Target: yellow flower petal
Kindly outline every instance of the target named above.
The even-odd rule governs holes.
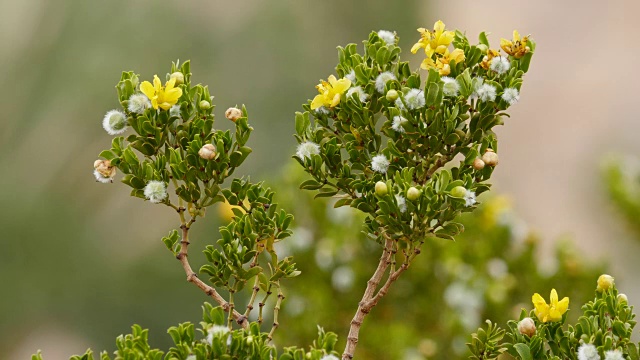
[[[557,303],[556,308],[561,314],[562,314],[568,310],[569,303],[569,299],[568,297],[564,297],[562,300]]]
[[[165,87],[165,91],[167,91],[167,92],[173,89],[175,85],[176,78],[171,78],[170,80],[166,82]]]
[[[142,93],[146,95],[149,99],[152,99],[155,95],[155,90],[153,86],[150,82],[146,81],[143,81],[140,85],[140,89]]]
[[[514,30],[513,33],[513,38],[514,42],[519,41],[520,41],[521,38],[519,32],[516,30]]]
[[[333,84],[333,90],[337,93],[343,94],[351,85],[351,81],[348,79],[344,78],[337,81]]]
[[[157,92],[161,90],[162,86],[161,82],[157,75],[154,75],[154,78],[153,83],[155,91]]]
[[[416,42],[411,49],[411,52],[415,54],[419,49],[423,47],[423,43],[421,42]]]
[[[532,296],[532,301],[535,307],[538,308],[538,307],[547,305],[545,300],[544,299],[540,294],[536,293]]]
[[[338,93],[336,93],[333,98],[331,102],[330,107],[334,107],[338,105],[340,103],[340,99],[341,95]]]
[[[440,20],[438,20],[434,25],[434,31],[438,34],[443,32],[445,28],[445,24]]]
[[[167,102],[175,104],[182,94],[182,89],[178,88],[173,88],[169,90],[164,92],[164,100]]]
[[[558,297],[557,293],[555,289],[552,289],[550,295],[550,304],[555,306],[558,302]]]
[[[313,100],[311,104],[311,109],[314,110],[315,110],[323,106],[324,100],[324,99],[323,95],[316,95]]]
[[[173,105],[173,104],[166,102],[164,102],[160,104],[157,105],[164,110],[169,110]]]

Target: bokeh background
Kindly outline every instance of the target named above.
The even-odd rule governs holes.
[[[217,125],[225,129],[224,108],[245,102],[255,131],[250,144],[255,150],[241,170],[254,179],[268,178],[276,185],[286,174],[296,144],[293,138],[293,112],[315,92],[314,84],[331,74],[337,60],[336,46],[364,40],[370,31],[384,29],[398,32],[405,59],[422,60],[407,51],[419,36],[415,29],[442,19],[451,28],[464,29],[471,38],[486,29],[494,46],[515,28],[534,37],[538,47],[518,105],[512,108],[512,119],[500,130],[500,166],[494,174],[495,192],[509,196],[522,224],[538,234],[541,244],[538,260],[552,273],[558,269],[553,255],[554,243],[559,237],[571,238],[583,257],[610,262],[610,271],[634,304],[640,304],[639,262],[640,242],[613,205],[601,175],[601,165],[611,154],[640,155],[637,95],[640,91],[640,49],[637,45],[639,2],[634,0],[604,1],[462,1],[375,0],[363,1],[162,1],[0,0],[0,81],[2,85],[0,129],[0,351],[8,359],[24,359],[40,348],[49,359],[63,359],[88,347],[113,349],[113,339],[135,322],[151,329],[158,347],[167,343],[166,328],[185,320],[197,322],[203,298],[186,283],[179,267],[158,241],[175,221],[171,212],[127,196],[124,186],[107,186],[93,182],[91,163],[110,141],[100,124],[104,112],[118,106],[114,87],[122,70],[134,70],[146,78],[167,73],[172,59],[191,59],[194,81],[209,84],[219,118]],[[198,227],[198,237],[214,242],[220,220],[211,215],[211,222]],[[303,323],[313,331],[315,322],[299,318]],[[338,325],[322,323],[329,330]]]

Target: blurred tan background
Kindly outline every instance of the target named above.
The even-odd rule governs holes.
[[[24,359],[40,347],[49,359],[62,359],[87,347],[112,349],[114,336],[127,331],[132,323],[141,323],[160,337],[167,327],[182,321],[198,319],[202,298],[192,290],[158,239],[169,231],[173,213],[128,197],[123,185],[103,186],[93,181],[91,163],[110,140],[99,124],[105,111],[118,106],[114,87],[122,70],[134,70],[146,78],[167,73],[171,60],[191,58],[195,81],[209,85],[217,106],[218,126],[227,127],[222,113],[228,106],[246,103],[255,132],[250,144],[255,151],[241,170],[255,179],[278,176],[294,151],[293,114],[306,99],[314,95],[316,81],[332,73],[337,59],[335,46],[363,40],[371,30],[397,30],[405,57],[418,64],[422,57],[409,55],[408,49],[418,37],[416,27],[429,27],[440,18],[450,27],[465,30],[472,40],[482,29],[491,32],[490,40],[497,48],[500,37],[509,37],[514,28],[532,36],[539,44],[518,105],[512,108],[512,118],[500,131],[500,165],[495,174],[495,191],[511,196],[519,215],[550,244],[561,235],[570,235],[589,256],[611,258],[615,277],[637,305],[640,292],[638,255],[640,244],[629,235],[610,207],[599,176],[599,164],[607,153],[640,154],[639,129],[635,104],[640,85],[637,67],[640,57],[636,36],[640,31],[638,1],[420,1],[416,0],[326,1],[131,1],[89,2],[78,0],[42,1],[0,1],[1,96],[0,145],[0,351],[11,359]],[[217,224],[211,223],[198,229],[202,237],[215,241]]]

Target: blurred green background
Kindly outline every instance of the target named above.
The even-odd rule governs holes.
[[[495,34],[489,38],[496,47],[500,37],[509,37],[513,27],[533,35],[539,45],[512,120],[501,130],[500,166],[496,172],[496,191],[514,198],[514,210],[540,234],[539,260],[553,274],[558,265],[553,243],[563,234],[575,239],[579,255],[609,259],[614,274],[634,304],[640,296],[640,281],[633,276],[640,268],[636,260],[640,245],[613,207],[600,177],[599,164],[605,153],[640,154],[639,125],[633,102],[639,90],[637,81],[640,50],[629,47],[640,27],[634,16],[640,9],[637,1],[602,2],[569,0],[565,2],[451,1],[257,1],[88,1],[0,0],[0,57],[2,92],[0,99],[0,247],[0,353],[10,359],[23,359],[40,347],[49,359],[62,359],[87,347],[112,349],[115,336],[127,331],[133,322],[151,328],[153,345],[164,346],[169,340],[165,328],[182,321],[198,321],[203,296],[186,283],[178,265],[159,242],[175,221],[173,213],[129,197],[121,185],[105,186],[93,182],[91,163],[110,140],[99,125],[104,113],[118,105],[114,88],[123,70],[134,70],[146,79],[167,73],[171,60],[191,59],[195,82],[207,83],[215,96],[217,127],[228,127],[222,112],[231,105],[247,104],[250,122],[256,130],[250,144],[255,150],[241,170],[255,180],[265,178],[287,189],[292,184],[284,182],[295,146],[293,136],[293,112],[315,93],[316,82],[332,73],[337,59],[336,46],[364,40],[370,31],[384,29],[398,32],[405,57],[417,65],[422,57],[409,55],[408,50],[418,37],[416,29],[442,18],[448,26],[466,30],[471,38],[484,29]],[[219,219],[209,215],[210,223],[199,223],[194,237],[209,242],[216,241]],[[326,309],[314,308],[313,313],[325,314],[339,323],[322,322],[328,330],[341,330],[352,314],[330,317]],[[316,322],[296,318],[295,327],[314,333]],[[303,331],[299,337],[282,335],[302,346],[307,338]],[[305,275],[323,280],[323,273],[310,268]],[[520,289],[524,293],[549,289]],[[350,296],[359,297],[359,287]]]

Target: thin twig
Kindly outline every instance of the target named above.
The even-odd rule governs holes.
[[[276,303],[274,307],[273,318],[273,324],[271,329],[267,337],[267,341],[269,342],[273,339],[273,335],[275,331],[279,326],[278,317],[281,304],[285,297],[281,290],[281,289],[278,285],[278,292],[277,299]]]
[[[269,283],[265,296],[259,304],[259,308],[258,323],[261,325],[263,321],[263,309],[266,304],[266,302],[270,295],[272,294],[271,289],[272,284],[270,283]]]
[[[248,318],[251,311],[253,310],[255,301],[258,293],[260,289],[259,284],[259,276],[256,276],[256,277],[251,297],[249,302],[248,303],[247,308],[244,314],[245,318]]]

